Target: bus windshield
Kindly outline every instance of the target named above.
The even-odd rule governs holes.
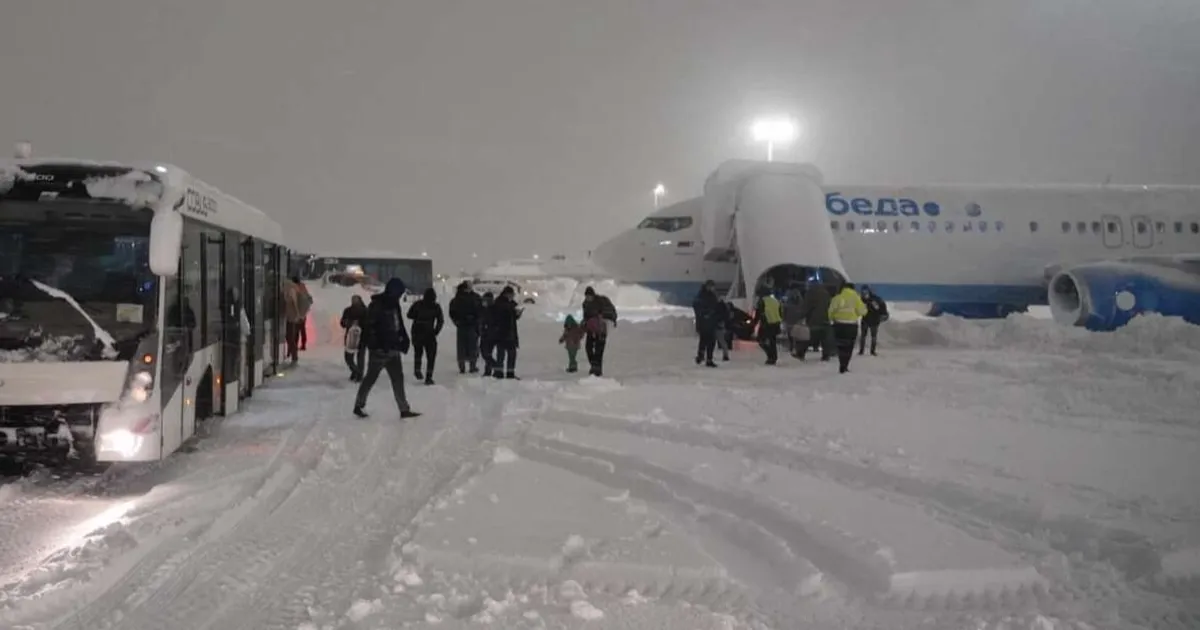
[[[151,210],[135,210],[120,204],[73,201],[39,202],[0,199],[0,362],[129,360],[142,337],[154,330],[157,282],[148,265]]]

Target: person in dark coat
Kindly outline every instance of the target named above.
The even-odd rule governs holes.
[[[345,355],[345,361],[351,373],[350,381],[359,382],[363,379],[365,366],[366,346],[362,338],[366,323],[368,307],[360,296],[354,295],[351,299],[351,304],[343,312],[340,320],[340,324],[344,331]]]
[[[437,295],[435,289],[427,288],[424,293],[422,299],[412,304],[408,311],[407,317],[412,321],[412,337],[414,353],[414,376],[417,380],[424,378],[425,385],[434,385],[433,374],[438,349],[437,338],[444,326],[444,316],[442,308],[437,302]],[[425,370],[423,375],[422,368],[422,361],[425,357]]]
[[[698,346],[695,361],[697,365],[703,363],[708,367],[718,367],[713,359],[719,325],[720,311],[719,300],[715,292],[715,283],[709,279],[702,286],[693,302],[696,330],[699,336]]]
[[[372,297],[368,310],[364,335],[368,350],[368,366],[357,393],[353,413],[362,419],[368,416],[364,409],[370,392],[382,371],[387,371],[401,419],[417,417],[421,414],[412,410],[407,400],[404,385],[402,356],[409,350],[411,343],[403,322],[400,301],[406,290],[404,282],[396,277],[387,282],[383,292]]]
[[[484,293],[481,297],[479,319],[479,337],[480,353],[484,363],[483,377],[492,376],[495,368],[495,359],[494,355],[495,345],[492,333],[492,311],[494,304],[494,296],[490,291]]]
[[[722,360],[726,362],[730,360],[730,352],[733,340],[732,321],[732,312],[729,304],[723,297],[718,296],[716,316],[717,325],[716,332],[716,338],[717,346],[722,350]]]
[[[589,286],[585,290],[582,308],[583,325],[586,332],[585,349],[590,365],[589,375],[599,377],[603,375],[603,362],[607,344],[607,335],[609,322],[615,329],[618,317],[615,307],[609,298],[595,292],[594,288]]]
[[[868,285],[863,285],[861,292],[861,297],[867,309],[867,314],[862,318],[859,342],[859,355],[864,354],[868,332],[870,336],[870,352],[872,356],[877,356],[877,337],[880,324],[890,318],[886,302],[871,290]]]
[[[521,315],[521,309],[517,307],[513,297],[516,291],[509,286],[504,288],[491,307],[491,318],[489,324],[489,330],[495,351],[495,357],[492,375],[498,379],[516,379],[515,368],[517,353],[519,346],[518,321]]]
[[[799,344],[796,354],[797,358],[804,360],[810,348],[814,349],[821,348],[821,361],[828,361],[835,355],[835,344],[828,312],[832,297],[828,288],[820,282],[813,282],[805,293],[802,304],[803,317],[810,334],[810,341],[805,344]]]
[[[455,297],[451,299],[448,309],[450,319],[456,327],[456,358],[460,374],[466,373],[469,367],[470,374],[478,373],[478,367],[480,332],[480,318],[482,307],[482,301],[479,295],[472,290],[469,283],[464,281],[457,288]]]

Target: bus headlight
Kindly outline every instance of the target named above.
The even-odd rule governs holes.
[[[141,448],[143,441],[143,436],[138,435],[127,429],[118,429],[101,435],[99,451],[116,453],[123,457],[131,457],[137,453]]]
[[[153,386],[153,377],[148,371],[138,371],[134,375],[130,383],[129,395],[132,400],[140,403],[148,400]]]

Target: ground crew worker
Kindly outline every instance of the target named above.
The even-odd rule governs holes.
[[[853,283],[845,282],[838,293],[831,299],[829,307],[829,318],[832,323],[839,361],[839,373],[846,373],[854,351],[854,347],[857,337],[861,318],[868,312]]]
[[[755,307],[756,318],[758,326],[758,342],[766,354],[766,365],[775,365],[778,360],[777,340],[780,333],[783,317],[781,304],[776,296],[771,293],[767,286],[759,290],[759,298]]]

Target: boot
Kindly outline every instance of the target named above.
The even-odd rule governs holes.
[[[493,371],[492,376],[496,379],[504,379],[505,375],[503,371],[499,369],[497,369]]]
[[[369,417],[369,416],[362,407],[357,406],[353,408],[353,414],[359,418],[365,418]]]
[[[475,374],[479,373],[479,369],[478,369],[477,365],[473,364],[469,366],[469,373],[471,374]]]
[[[509,371],[505,374],[504,378],[508,379],[517,380],[521,380],[516,376],[515,371]]]
[[[423,373],[419,367],[418,367],[414,369],[414,378],[417,380],[421,380],[424,378]]]
[[[424,384],[428,386],[431,386],[435,384],[435,383],[431,376],[427,376],[424,380]]]
[[[420,412],[417,412],[409,410],[407,411],[401,411],[400,416],[401,419],[409,419],[418,417],[422,415]]]

